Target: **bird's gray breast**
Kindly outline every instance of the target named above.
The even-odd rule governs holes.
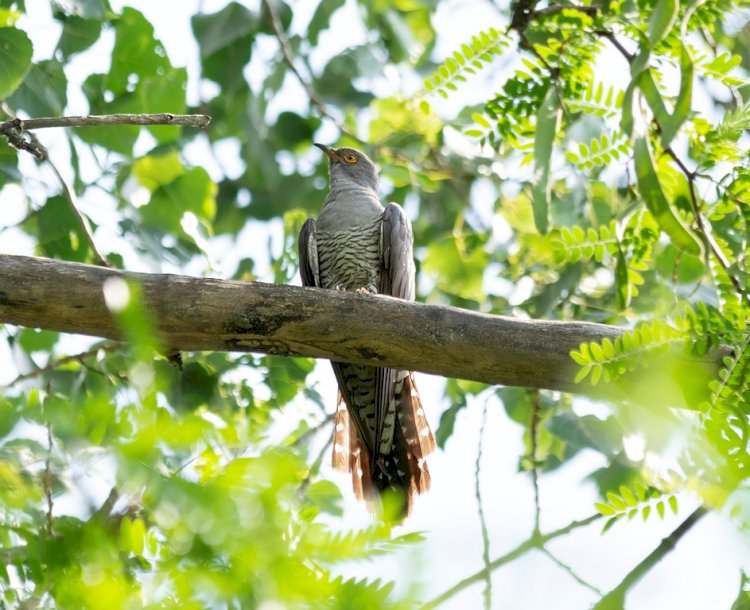
[[[317,236],[319,265],[322,288],[350,290],[366,290],[373,293],[377,292],[381,265],[381,238],[383,207],[375,197],[363,198],[353,201],[337,197],[336,201],[331,201],[326,204],[318,220]]]

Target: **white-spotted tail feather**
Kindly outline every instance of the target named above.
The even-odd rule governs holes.
[[[353,489],[357,498],[366,501],[370,508],[379,495],[378,487],[400,489],[404,495],[404,516],[409,516],[416,495],[428,491],[430,487],[430,475],[426,460],[427,456],[435,450],[435,441],[426,418],[414,380],[413,373],[409,372],[404,379],[399,392],[394,397],[399,426],[393,449],[394,453],[383,457],[380,468],[375,469],[386,479],[375,485],[369,452],[366,446],[359,438],[356,427],[348,412],[346,404],[340,393],[335,420],[333,451],[333,465],[336,470],[352,472]],[[407,469],[400,467],[405,461]]]

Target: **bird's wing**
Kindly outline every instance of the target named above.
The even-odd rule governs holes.
[[[413,236],[410,222],[398,204],[392,203],[385,207],[383,219],[382,238],[382,258],[383,272],[380,281],[380,293],[389,295],[410,301],[415,301],[415,268],[413,254]]]
[[[413,257],[413,237],[410,222],[399,205],[392,203],[385,207],[382,225],[382,254],[379,293],[388,295],[411,301],[415,299],[415,269]],[[391,454],[398,423],[398,415],[396,401],[397,396],[401,391],[408,372],[390,368],[378,368],[376,374],[376,435],[373,462],[373,466],[377,465],[379,455]]]
[[[298,241],[299,261],[301,279],[304,286],[321,287],[318,259],[318,255],[316,231],[316,223],[314,219],[310,218],[303,224]]]

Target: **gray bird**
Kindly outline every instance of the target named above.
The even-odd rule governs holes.
[[[415,298],[415,270],[412,251],[413,237],[410,223],[399,205],[392,203],[384,207],[378,199],[378,172],[372,161],[363,152],[350,148],[335,149],[315,143],[329,158],[330,189],[317,220],[310,218],[303,225],[298,242],[302,285],[370,294],[385,294],[411,301]],[[411,371],[331,362],[340,389],[334,436],[333,462],[335,468],[352,472],[353,487],[357,497],[371,502],[387,490],[394,490],[400,499],[403,515],[409,515],[414,495],[428,490],[431,478],[424,458],[435,448],[434,439],[427,422]]]

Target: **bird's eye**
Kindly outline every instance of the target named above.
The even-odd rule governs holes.
[[[348,153],[342,156],[344,161],[350,164],[356,164],[358,161],[358,156],[352,153]]]

